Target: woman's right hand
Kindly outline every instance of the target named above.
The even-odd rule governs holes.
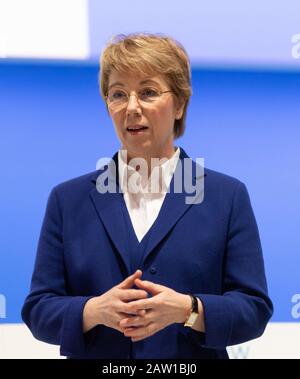
[[[128,277],[119,284],[115,286],[105,293],[100,296],[94,297],[88,300],[85,305],[83,312],[83,331],[84,333],[101,324],[111,328],[113,328],[123,333],[123,331],[120,325],[120,321],[125,318],[128,318],[128,313],[126,313],[126,304],[131,301],[139,299],[144,299],[148,297],[148,295],[146,291],[138,289],[133,289],[134,281],[136,278],[140,279],[142,275],[142,270],[137,270],[134,274]],[[141,310],[138,315],[144,315],[145,311]]]

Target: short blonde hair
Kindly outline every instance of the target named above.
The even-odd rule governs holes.
[[[174,138],[178,138],[184,134],[187,109],[192,92],[191,87],[191,75],[189,58],[183,46],[177,41],[172,38],[160,34],[140,33],[135,33],[127,35],[120,34],[113,37],[109,42],[101,54],[100,63],[99,83],[102,98],[106,101],[110,74],[114,70],[121,72],[137,72],[142,75],[157,74],[165,75],[172,91],[178,99],[185,102],[182,118],[174,122]]]

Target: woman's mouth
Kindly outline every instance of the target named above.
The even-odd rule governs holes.
[[[134,125],[136,126],[131,126],[127,127],[127,130],[130,134],[135,135],[143,134],[148,128],[148,127],[140,125]]]

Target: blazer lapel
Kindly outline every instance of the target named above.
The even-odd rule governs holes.
[[[185,159],[189,160],[192,170],[191,176],[194,186],[197,180],[199,184],[199,188],[203,189],[199,194],[199,198],[203,198],[204,194],[204,177],[206,174],[197,175],[196,166],[196,162],[192,161],[191,159],[181,147],[181,150],[179,160],[182,164],[177,164],[175,171],[170,184],[170,189],[165,198],[157,218],[152,226],[152,228],[142,262],[144,263],[154,249],[163,239],[169,232],[177,222],[187,211],[191,207],[192,203],[187,203],[187,198],[191,199],[193,193],[189,193],[184,186],[184,176],[188,167],[184,162]],[[182,178],[182,192],[176,192],[176,188],[174,180],[177,177]],[[200,184],[199,181],[203,181]]]
[[[93,202],[99,217],[100,217],[109,236],[116,249],[124,263],[127,269],[128,275],[130,272],[130,258],[128,248],[127,232],[124,220],[122,207],[124,206],[123,194],[120,192],[118,180],[118,153],[116,153],[108,165],[106,169],[100,169],[92,180],[96,185],[90,193],[91,198]],[[111,186],[116,190],[114,192],[99,193],[97,187],[98,183],[97,180],[105,171],[105,177],[109,178]],[[106,170],[110,170],[107,173]]]

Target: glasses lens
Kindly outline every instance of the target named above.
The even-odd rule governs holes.
[[[128,96],[126,92],[118,89],[114,89],[108,92],[108,96],[109,102],[114,103],[123,103],[127,102],[128,98]]]
[[[146,102],[151,102],[155,101],[159,98],[160,94],[158,90],[154,88],[147,88],[149,87],[145,88],[139,92],[139,99]]]

